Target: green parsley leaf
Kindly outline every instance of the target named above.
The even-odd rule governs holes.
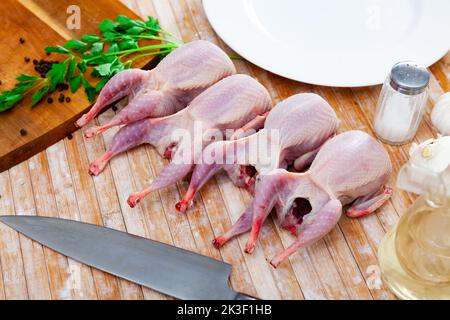
[[[124,26],[131,26],[132,24],[132,19],[129,18],[129,17],[122,15],[118,15],[115,20],[119,25]]]
[[[111,43],[111,44],[107,51],[105,52],[108,53],[114,53],[120,51],[119,47],[117,43]]]
[[[74,72],[75,72],[77,65],[75,57],[72,57],[68,66],[66,77],[66,80],[68,80],[72,78]]]
[[[82,56],[83,59],[88,59],[93,58],[102,54],[103,48],[103,43],[99,42],[97,42],[92,45],[92,49],[87,53],[83,55]]]
[[[45,48],[45,52],[50,53],[54,53],[52,52],[66,54],[70,54],[70,51],[62,46],[58,46],[54,47],[47,47]]]
[[[11,108],[17,103],[23,99],[23,95],[21,94],[11,94],[13,95],[8,95],[1,99],[0,108],[0,112],[2,112],[7,110]]]
[[[47,76],[50,80],[50,84],[49,91],[52,92],[56,89],[56,85],[60,83],[63,83],[65,78],[66,72],[67,63],[68,59],[67,58],[64,62],[53,64],[51,69],[48,73]]]
[[[83,76],[81,79],[83,86],[85,90],[85,92],[90,102],[93,102],[95,98],[95,93],[96,95],[95,89]]]
[[[103,77],[108,76],[112,73],[111,72],[112,63],[106,63],[104,64],[99,65],[95,67],[94,68],[93,76],[99,76]]]
[[[97,84],[95,88],[95,92],[97,93],[100,92],[100,91],[109,80],[111,78],[104,77],[106,78],[102,78]]]
[[[16,80],[20,82],[24,82],[35,81],[39,79],[39,77],[35,76],[33,76],[25,74],[21,74],[20,76],[16,77]]]
[[[109,43],[110,42],[114,41],[117,35],[117,33],[113,32],[111,32],[107,31],[109,32],[104,32],[103,35],[106,39]]]
[[[124,41],[123,41],[118,44],[120,50],[123,50],[134,49],[138,48],[138,45],[136,40],[132,39]]]
[[[126,30],[126,33],[130,35],[138,35],[145,31],[145,28],[137,26],[133,26],[135,27],[132,27]]]
[[[87,45],[88,44],[84,42],[76,39],[71,39],[65,43],[63,47],[67,49],[72,49],[76,50],[83,47]]]
[[[133,26],[137,26],[140,27],[145,28],[146,26],[145,22],[144,22],[140,20],[132,20],[132,24]]]
[[[94,43],[99,41],[100,39],[100,37],[94,34],[86,34],[81,37],[81,41],[88,43]]]
[[[151,29],[157,30],[161,30],[159,23],[159,21],[153,17],[149,16],[148,15],[148,19],[145,23],[146,26]]]
[[[100,23],[99,28],[102,33],[109,32],[115,32],[115,28],[118,24],[108,19],[104,20]]]
[[[34,106],[41,101],[43,97],[49,91],[49,87],[50,86],[46,85],[43,87],[35,93],[33,94],[32,99],[32,107]]]
[[[85,73],[87,68],[86,62],[84,61],[80,61],[82,62],[78,62],[77,65],[78,69],[83,73]]]
[[[78,75],[74,77],[69,80],[69,84],[71,89],[71,93],[75,93],[79,88],[81,84],[82,75],[80,74],[78,74]]]
[[[29,81],[27,82],[21,82],[16,84],[15,87],[14,91],[18,93],[21,92],[22,92],[33,86],[36,82],[34,81]]]

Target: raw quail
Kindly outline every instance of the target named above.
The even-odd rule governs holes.
[[[243,187],[252,192],[257,172],[263,174],[277,168],[285,168],[296,159],[295,166],[298,170],[309,165],[323,143],[335,134],[339,125],[339,121],[332,107],[319,95],[311,93],[302,93],[290,97],[275,106],[268,115],[262,130],[249,136],[232,141],[221,141],[213,143],[204,149],[202,156],[202,163],[195,166],[187,193],[183,199],[176,204],[177,211],[185,212],[191,203],[197,191],[217,172],[224,169],[237,186]]]
[[[311,244],[320,239],[333,229],[341,216],[343,205],[352,204],[345,212],[350,217],[360,217],[375,211],[389,199],[393,190],[385,186],[391,173],[391,164],[388,154],[379,142],[369,135],[361,131],[349,131],[338,135],[326,142],[317,154],[308,171],[303,173],[289,172],[283,169],[276,169],[265,175],[260,175],[255,185],[255,200],[240,219],[224,237],[228,239],[251,228],[250,236],[245,249],[249,254],[253,251],[263,223],[271,211],[275,207],[278,220],[281,226],[297,236],[296,240],[283,252],[279,254],[270,261],[275,268],[285,259],[301,248]]]
[[[124,97],[128,95],[128,105],[123,109],[108,123],[102,126],[89,128],[85,133],[85,137],[91,137],[114,126],[134,122],[149,117],[160,117],[172,114],[184,108],[200,93],[218,81],[235,73],[235,68],[229,57],[217,46],[207,41],[199,40],[187,44],[175,50],[162,60],[157,67],[149,71],[134,69],[125,70],[112,77],[102,90],[94,106],[75,123],[79,127],[83,127],[106,107]]]
[[[149,193],[172,184],[186,176],[191,170],[197,157],[201,154],[203,148],[213,141],[221,140],[228,129],[235,130],[240,128],[252,121],[256,117],[269,111],[272,106],[270,97],[266,89],[254,79],[245,75],[233,75],[220,81],[206,90],[193,100],[189,106],[175,114],[163,118],[147,119],[141,120],[121,128],[114,137],[110,146],[106,153],[94,162],[90,167],[90,173],[95,176],[102,171],[108,161],[114,156],[138,145],[145,143],[153,144],[161,155],[171,159],[170,163],[155,179],[151,185],[141,192],[130,195],[128,202],[132,207]]]

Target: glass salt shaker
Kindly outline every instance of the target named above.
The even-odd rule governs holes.
[[[389,144],[398,145],[404,144],[410,141],[415,135],[422,119],[426,108],[425,106],[428,96],[428,86],[430,75],[427,69],[410,61],[405,61],[397,63],[393,66],[386,80],[383,85],[379,99],[378,98],[377,108],[374,120],[374,128],[377,135],[382,141]]]

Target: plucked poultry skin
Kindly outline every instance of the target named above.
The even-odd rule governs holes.
[[[197,191],[217,172],[224,169],[236,185],[247,189],[252,193],[256,174],[249,166],[255,167],[257,173],[263,174],[277,168],[285,168],[297,159],[295,167],[299,170],[309,165],[323,143],[335,134],[339,125],[339,121],[332,107],[319,95],[311,93],[301,93],[290,97],[279,103],[272,109],[268,115],[262,130],[249,136],[232,141],[220,141],[210,144],[203,152],[203,157],[209,160],[195,166],[187,193],[183,199],[175,206],[178,211],[185,212],[191,203]],[[216,242],[216,246],[222,245]]]
[[[276,267],[285,259],[301,248],[309,245],[320,239],[333,229],[338,222],[344,205],[351,204],[345,213],[350,217],[360,217],[375,211],[389,199],[393,190],[385,185],[389,178],[392,169],[388,154],[379,142],[369,135],[361,131],[349,131],[340,134],[329,140],[321,148],[308,171],[303,173],[289,172],[283,169],[276,169],[265,175],[259,175],[255,188],[255,198],[253,203],[233,227],[241,233],[251,228],[250,237],[246,245],[246,253],[253,251],[263,223],[271,211],[275,206],[278,220],[281,226],[297,236],[296,240],[283,252],[279,254],[271,260],[272,266]]]
[[[255,118],[264,114],[271,109],[272,105],[270,97],[266,89],[257,81],[247,75],[233,75],[218,82],[206,90],[194,99],[189,106],[175,114],[162,118],[146,119],[135,122],[120,129],[114,137],[106,153],[91,164],[89,172],[93,175],[100,173],[111,158],[116,155],[129,149],[144,143],[148,143],[154,146],[161,155],[171,158],[171,161],[154,180],[149,187],[142,191],[131,195],[127,201],[132,208],[145,196],[151,192],[172,184],[181,179],[189,173],[194,165],[195,160],[207,145],[213,141],[207,136],[211,133],[216,141],[223,139],[223,135],[227,129],[236,130],[252,122]]]
[[[83,115],[75,124],[79,127],[83,127],[105,108],[122,98],[128,96],[128,105],[121,110],[109,123],[98,127],[93,127],[85,131],[85,137],[91,137],[114,126],[130,123],[149,117],[161,117],[172,114],[186,107],[196,96],[221,79],[236,73],[235,67],[229,57],[219,47],[208,41],[199,40],[191,42],[176,49],[167,56],[153,69],[148,71],[137,69],[124,70],[113,76],[101,91],[97,100],[89,112]]]

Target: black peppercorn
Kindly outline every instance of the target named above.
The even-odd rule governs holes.
[[[62,101],[63,103],[65,98],[64,94],[60,93],[59,98],[58,96],[58,101],[62,103]]]
[[[24,61],[27,63],[30,62],[30,58],[28,57],[24,57]]]
[[[117,107],[118,106],[114,105],[113,104],[112,109],[115,113],[117,111]]]
[[[41,59],[40,60],[34,59],[33,62],[34,66],[35,65],[34,69],[38,72],[41,77],[44,78],[48,75],[47,74],[51,69],[54,63],[60,63],[57,61],[53,61]],[[60,85],[55,88],[59,89],[57,88],[62,88]]]
[[[25,40],[22,36],[21,38],[20,36],[19,41],[21,44],[25,43]]]
[[[22,136],[26,136],[27,134],[27,130],[23,128],[21,129],[20,130],[20,135]]]
[[[47,100],[47,102],[51,104],[52,102],[53,104],[53,98],[52,97],[48,97]]]
[[[68,104],[71,100],[71,98],[70,97],[66,97],[65,100]]]
[[[73,136],[70,132],[67,136],[67,137],[70,141],[73,137]]]

